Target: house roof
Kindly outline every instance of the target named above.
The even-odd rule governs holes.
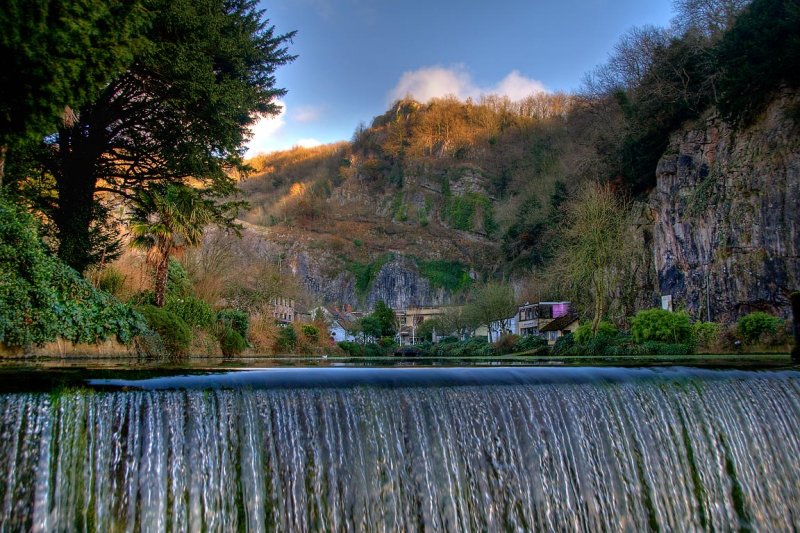
[[[566,328],[578,320],[578,316],[573,314],[568,314],[561,317],[557,318],[540,328],[540,332],[554,331],[558,331],[562,330]]]

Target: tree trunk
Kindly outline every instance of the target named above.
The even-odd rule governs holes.
[[[793,327],[794,336],[795,340],[795,344],[791,353],[793,361],[800,362],[800,292],[793,292],[790,297],[791,298]]]
[[[155,305],[158,307],[163,307],[165,303],[165,299],[168,277],[169,256],[169,252],[167,251],[162,253],[156,266],[155,285]]]
[[[1,190],[3,185],[4,171],[5,163],[7,151],[7,145],[0,145],[0,188]]]
[[[87,139],[83,138],[74,130],[60,130],[59,135],[58,171],[54,172],[58,197],[58,205],[52,216],[58,230],[59,241],[58,256],[81,274],[92,262],[92,248],[90,228],[95,216],[94,203],[94,195],[96,186],[95,167],[97,157]]]

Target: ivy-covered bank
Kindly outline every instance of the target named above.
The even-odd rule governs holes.
[[[60,338],[76,343],[97,343],[113,338],[124,344],[129,344],[134,337],[148,331],[144,318],[130,307],[120,302],[110,295],[95,288],[78,273],[51,255],[38,233],[38,224],[31,215],[5,197],[0,196],[0,345],[11,347],[24,347],[44,344]]]

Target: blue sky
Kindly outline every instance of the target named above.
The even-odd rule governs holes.
[[[277,73],[278,85],[290,91],[281,101],[285,110],[280,116],[257,123],[248,154],[348,139],[361,121],[368,124],[373,117],[384,112],[395,97],[409,94],[421,100],[450,93],[463,97],[498,92],[516,98],[536,90],[567,91],[577,89],[585,72],[605,61],[620,36],[631,27],[649,24],[666,27],[672,15],[671,0],[499,0],[491,1],[392,0],[263,0],[261,4],[278,33],[298,30],[290,51],[299,56],[292,64],[280,68]]]

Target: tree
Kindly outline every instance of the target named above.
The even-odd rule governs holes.
[[[253,0],[149,0],[147,6],[156,14],[145,45],[137,52],[129,69],[111,81],[97,98],[77,111],[74,125],[60,127],[57,135],[46,138],[49,149],[40,163],[55,179],[57,195],[48,212],[58,229],[59,255],[80,272],[93,261],[89,232],[98,214],[93,208],[98,192],[130,198],[149,183],[197,181],[219,197],[235,193],[235,181],[229,170],[245,170],[241,155],[250,126],[258,116],[275,114],[280,110],[275,100],[286,92],[275,87],[275,68],[293,60],[285,47],[293,34],[276,35]]]
[[[391,337],[395,335],[397,331],[397,318],[394,311],[390,307],[389,308],[383,300],[378,301],[372,314],[380,323],[380,337]]]
[[[725,34],[718,46],[717,57],[721,71],[719,84],[720,92],[718,106],[723,115],[731,122],[747,125],[758,115],[780,87],[785,84],[791,87],[800,87],[800,4],[795,0],[754,0],[740,16],[730,31]]]
[[[185,247],[199,245],[205,227],[210,224],[232,224],[232,217],[227,211],[227,205],[218,205],[211,201],[202,197],[202,192],[182,185],[170,184],[158,184],[140,192],[133,203],[130,219],[131,246],[148,251],[148,260],[154,265],[155,279],[155,304],[159,307],[164,306],[170,256]]]
[[[673,24],[679,32],[684,33],[695,31],[712,40],[718,40],[726,31],[732,27],[737,17],[747,6],[751,0],[673,0],[673,7],[676,13]]]
[[[150,15],[140,1],[110,2],[99,0],[5,0],[0,7],[0,84],[3,97],[0,101],[0,185],[2,185],[7,148],[11,145],[50,133],[59,125],[72,118],[72,111],[89,101],[115,76],[132,62],[134,53],[142,43],[142,35],[150,21]]]
[[[596,333],[599,324],[609,309],[609,302],[616,292],[630,265],[631,248],[634,241],[631,237],[631,211],[627,202],[616,194],[611,185],[596,183],[586,184],[579,192],[575,199],[566,205],[564,228],[561,236],[562,244],[549,273],[555,278],[555,286],[569,294],[576,300],[583,300],[587,295],[593,311],[592,331]]]
[[[489,341],[493,343],[491,323],[498,322],[501,330],[507,329],[509,319],[517,313],[517,307],[513,289],[509,284],[500,282],[489,282],[478,287],[473,291],[467,311],[477,324],[486,325],[489,330]]]

